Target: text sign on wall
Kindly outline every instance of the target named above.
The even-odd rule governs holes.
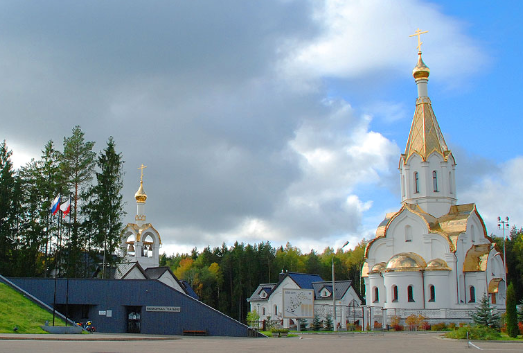
[[[302,289],[283,289],[283,318],[314,318],[314,290]]]
[[[181,307],[165,306],[146,306],[146,311],[149,312],[168,312],[177,313],[181,312]]]

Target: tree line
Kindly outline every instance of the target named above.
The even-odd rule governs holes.
[[[245,322],[249,307],[247,300],[260,283],[273,283],[278,282],[280,272],[299,272],[319,275],[325,280],[332,280],[332,263],[334,262],[336,280],[352,280],[354,289],[360,294],[363,287],[361,279],[361,270],[364,260],[364,254],[366,242],[362,241],[352,250],[344,251],[339,249],[335,252],[333,248],[326,248],[320,255],[313,250],[305,254],[289,243],[284,246],[274,247],[268,242],[251,245],[237,242],[229,247],[224,244],[220,247],[212,248],[208,247],[199,252],[195,247],[190,254],[160,255],[160,266],[169,266],[178,279],[187,280],[203,302],[240,321]]]
[[[53,141],[48,141],[44,147],[40,158],[32,160],[15,171],[11,158],[12,154],[5,140],[0,145],[0,274],[7,276],[15,276],[46,277],[50,276],[69,277],[90,277],[100,262],[100,255],[114,253],[119,243],[119,238],[122,225],[121,220],[124,214],[121,192],[123,185],[123,161],[121,153],[116,152],[114,139],[110,136],[105,148],[97,154],[94,150],[94,142],[86,140],[84,134],[79,126],[74,126],[71,135],[63,139],[62,151],[58,149]],[[59,200],[63,203],[69,201],[72,209],[67,216],[62,217],[60,210],[53,215],[50,210],[53,200]],[[107,256],[107,263],[115,262],[114,257]]]

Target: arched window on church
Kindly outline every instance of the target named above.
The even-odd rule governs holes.
[[[398,300],[398,289],[396,285],[393,285],[392,288],[392,300],[393,302],[397,302]]]
[[[408,300],[408,302],[414,302],[413,290],[413,286],[411,285],[410,284],[407,288]]]
[[[438,188],[437,175],[437,171],[433,171],[432,175],[433,179],[433,188],[434,192],[438,192]]]
[[[452,179],[451,177],[452,175],[450,171],[449,170],[449,193],[452,194],[453,194],[453,190],[452,185],[453,187],[452,183]]]
[[[373,302],[379,302],[379,291],[377,287],[373,287]]]
[[[266,315],[266,311],[265,307],[262,307],[262,315],[266,316],[264,315]]]
[[[469,303],[474,303],[476,302],[475,295],[475,288],[474,286],[470,286],[469,289],[470,294],[470,298]]]
[[[429,302],[435,302],[436,293],[435,290],[435,286],[433,285],[429,285]]]
[[[476,237],[474,225],[471,225],[471,241],[474,243],[476,239]]]
[[[412,227],[410,225],[406,225],[405,228],[405,242],[411,242],[412,240]]]
[[[414,172],[414,191],[415,193],[419,193],[419,176],[418,172]]]
[[[274,305],[274,316],[277,316],[278,314],[278,309],[277,305]]]

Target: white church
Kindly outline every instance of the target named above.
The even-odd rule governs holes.
[[[505,302],[506,279],[502,255],[487,235],[487,230],[475,204],[457,204],[457,193],[455,180],[456,164],[453,154],[446,144],[432,108],[427,88],[430,71],[422,59],[418,32],[418,62],[413,71],[418,93],[414,115],[405,151],[400,157],[399,164],[401,191],[401,208],[395,213],[388,214],[378,227],[375,238],[368,243],[365,254],[366,261],[362,269],[362,277],[365,283],[366,303],[371,309],[373,320],[388,325],[392,315],[404,319],[410,315],[423,315],[429,323],[448,322],[470,322],[470,312],[474,310],[485,293],[495,308],[504,310]]]

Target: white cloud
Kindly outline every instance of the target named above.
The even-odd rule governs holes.
[[[519,228],[523,227],[523,208],[515,206],[520,204],[523,199],[523,180],[520,175],[523,175],[523,157],[519,157],[508,161],[499,165],[493,165],[491,170],[483,174],[476,176],[476,181],[464,190],[459,197],[464,202],[475,202],[478,209],[486,225],[489,235],[493,233],[497,235],[502,234],[497,225],[498,216],[504,219],[507,215],[510,219],[509,225]]]

